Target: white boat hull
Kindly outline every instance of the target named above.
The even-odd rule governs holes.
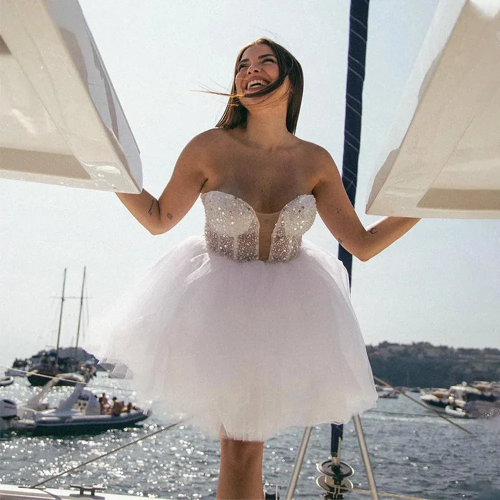
[[[11,430],[22,432],[27,432],[39,435],[67,435],[89,433],[97,433],[112,429],[124,428],[132,426],[148,418],[149,414],[145,411],[133,411],[129,413],[123,413],[119,416],[105,415],[97,415],[93,416],[79,415],[63,418],[56,416],[44,416],[33,419],[25,419],[13,420]]]
[[[470,418],[469,414],[464,410],[460,408],[451,408],[450,406],[446,406],[444,413],[448,416],[456,418],[464,418],[462,419]]]

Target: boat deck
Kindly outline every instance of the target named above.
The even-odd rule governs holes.
[[[89,491],[83,495],[79,493],[78,489],[70,490],[65,490],[49,488],[43,489],[31,489],[10,485],[0,485],[0,500],[47,500],[51,499],[64,500],[74,500],[74,498],[100,500],[137,500],[137,496],[105,493],[105,491],[96,491],[93,497]],[[159,498],[156,500],[171,500],[173,499]]]

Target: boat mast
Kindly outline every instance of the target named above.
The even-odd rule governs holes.
[[[58,332],[56,348],[56,363],[58,363],[59,355],[60,339],[62,323],[63,312],[63,308],[65,299],[65,286],[66,280],[67,268],[65,268],[64,271],[63,285],[62,292],[61,301],[60,316],[59,321]]]
[[[348,65],[346,89],[346,99],[342,180],[346,192],[354,208],[356,195],[359,155],[361,140],[363,91],[365,74],[366,51],[368,31],[369,0],[351,0],[350,11],[348,61]],[[378,500],[377,489],[359,415],[353,415],[353,421],[371,493],[372,500]],[[340,453],[343,436],[343,426],[331,424],[331,457],[334,468],[340,466]],[[338,256],[347,270],[349,277],[349,284],[352,289],[352,254],[339,245]]]
[[[79,340],[81,324],[81,320],[83,308],[84,292],[85,283],[86,275],[86,266],[84,266],[82,285],[81,289],[80,302],[79,315],[78,322],[76,339],[75,348],[75,352],[74,356],[76,361],[78,361],[77,356]]]

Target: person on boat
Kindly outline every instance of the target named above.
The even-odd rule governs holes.
[[[361,332],[350,301],[347,271],[336,257],[302,238],[318,214],[337,241],[361,261],[369,260],[407,232],[419,219],[389,217],[365,230],[350,203],[334,160],[324,148],[295,136],[303,90],[303,74],[299,62],[287,49],[269,39],[260,39],[244,47],[237,56],[231,93],[225,112],[215,128],[195,136],[180,154],[172,175],[159,200],[144,189],[140,194],[117,194],[129,211],[153,235],[165,234],[177,225],[201,196],[205,211],[205,236],[193,236],[176,246],[97,320],[92,328],[98,341],[88,348],[105,358],[123,361],[133,372],[132,382],[140,397],[154,400],[172,418],[185,417],[204,432],[221,439],[221,459],[217,499],[262,498],[262,458],[264,442],[283,428],[330,422],[343,423],[376,405],[377,396]]]
[[[111,415],[114,416],[120,416],[122,411],[122,407],[120,403],[115,396],[112,398]]]
[[[105,393],[103,392],[101,396],[100,398],[99,396],[99,402],[101,414],[106,414],[108,410],[109,404],[108,399]]]

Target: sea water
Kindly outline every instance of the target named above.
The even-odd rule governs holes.
[[[361,419],[378,491],[437,500],[477,499],[482,500],[500,500],[500,420],[453,420],[470,431],[470,435],[401,396],[397,400],[381,399],[376,410],[364,414]],[[141,496],[186,499],[215,499],[220,454],[218,441],[203,435],[188,426],[180,426],[138,443],[51,482],[45,486],[66,489],[71,484],[103,484],[109,493],[124,493]],[[11,434],[0,435],[0,482],[4,484],[32,485],[153,431],[165,424],[153,416],[140,427],[110,431],[95,435],[58,438],[26,436]],[[263,468],[265,481],[280,486],[281,499],[285,498],[286,490],[303,433],[303,428],[291,428],[265,443]],[[330,425],[314,426],[294,498],[321,499],[323,491],[316,485],[316,463],[329,459]],[[354,427],[351,422],[345,426],[341,458],[357,471],[352,478],[355,488],[368,489],[367,481]],[[90,384],[93,390],[128,401],[135,398],[128,388],[128,381],[108,379],[101,375]],[[26,379],[16,378],[15,384],[0,389],[0,398],[11,398],[20,404],[40,390],[30,387]],[[53,404],[70,393],[70,388],[55,388],[49,400]],[[371,498],[366,493],[352,492],[345,498],[354,500]]]

